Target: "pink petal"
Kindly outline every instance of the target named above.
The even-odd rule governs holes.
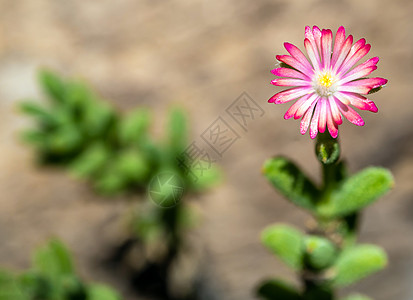
[[[336,62],[338,57],[341,52],[342,48],[346,38],[345,35],[345,28],[342,26],[340,26],[337,31],[335,39],[332,57],[331,61],[331,65],[334,66],[335,62]]]
[[[359,109],[363,110],[367,110],[375,113],[378,112],[378,109],[374,102],[361,95],[353,93],[344,92],[340,94],[344,94],[344,95],[350,102],[350,104]],[[340,93],[336,93],[337,97],[339,94]]]
[[[311,118],[313,114],[314,106],[315,106],[317,102],[315,100],[309,108],[308,108],[303,117],[300,124],[300,132],[303,136],[307,131],[310,123]]]
[[[350,52],[349,53],[349,58],[360,49],[366,45],[366,40],[363,38],[362,38],[356,42],[351,48]]]
[[[275,75],[277,76],[284,77],[296,78],[306,80],[310,80],[310,78],[302,73],[292,69],[288,68],[277,68],[270,71]]]
[[[311,88],[303,87],[295,87],[297,88],[293,88],[282,91],[276,94],[269,99],[268,102],[278,104],[285,103],[300,97],[311,92],[312,90]]]
[[[313,26],[313,34],[317,47],[321,54],[321,43],[322,33],[320,29],[316,26]]]
[[[306,67],[293,57],[288,55],[277,55],[276,58],[278,60],[285,63],[290,66],[294,68],[308,76],[310,76],[312,75],[314,71],[310,68]]]
[[[314,51],[315,56],[318,63],[319,66],[320,64],[319,48],[317,46],[317,44],[313,32],[309,26],[306,26],[305,31],[305,37],[310,43],[311,44]],[[307,49],[307,46],[306,47]],[[307,51],[308,53],[308,50]],[[313,64],[314,66],[314,63]]]
[[[327,127],[330,134],[333,138],[337,138],[338,134],[338,126],[334,121],[332,115],[330,104],[330,101],[328,101],[327,104]]]
[[[321,68],[319,68],[320,64],[318,53],[314,46],[310,41],[310,40],[306,38],[304,42],[305,47],[310,59],[313,66],[316,71],[317,71]]]
[[[350,52],[351,46],[353,42],[353,36],[351,35],[349,35],[345,41],[338,54],[337,60],[333,63],[332,62],[334,72],[341,66],[343,62],[348,56],[349,52]]]
[[[320,101],[318,101],[311,121],[310,128],[310,135],[311,139],[313,139],[317,136],[318,132],[318,125],[321,108],[321,104]]]
[[[271,81],[271,85],[272,84],[276,86],[311,86],[311,82],[298,79],[283,78],[279,78]]]
[[[301,118],[308,109],[308,108],[314,104],[321,98],[315,94],[313,94],[304,96],[308,100],[304,102],[297,110],[294,115],[294,119],[298,119]]]
[[[345,105],[339,101],[337,101],[338,106],[342,114],[352,123],[358,126],[362,126],[366,123],[364,121],[359,114],[350,107],[347,105]]]
[[[370,67],[358,68],[362,66],[360,64],[359,66],[355,68],[348,73],[340,80],[336,83],[339,85],[349,82],[353,80],[361,78],[366,76],[370,74],[375,70],[377,69],[377,66],[372,66]]]
[[[329,68],[330,66],[331,55],[332,47],[332,34],[331,30],[324,30],[324,28],[322,32],[321,45],[321,49],[323,61],[323,64],[324,68]]]
[[[337,106],[335,98],[334,99],[331,95],[328,99],[329,99],[329,104],[332,116],[334,122],[338,125],[342,124],[342,120],[340,112],[338,106]],[[338,99],[337,101],[339,101]]]
[[[370,51],[371,47],[371,46],[369,43],[361,48],[351,56],[349,54],[338,71],[338,75],[340,75],[344,74],[352,67],[362,58]]]
[[[286,112],[284,116],[284,119],[289,119],[293,117],[298,109],[308,100],[307,94],[296,101]]]
[[[388,82],[385,78],[372,78],[356,80],[349,82],[346,83],[340,86],[339,85],[338,91],[349,92],[359,93],[362,94],[366,94],[372,89],[377,88],[384,85]]]
[[[300,49],[299,49],[294,45],[290,43],[287,42],[283,44],[286,49],[290,54],[293,57],[298,61],[304,66],[309,69],[312,69],[312,67],[307,59]]]
[[[327,118],[327,103],[326,105],[327,100],[325,98],[321,98],[319,105],[321,106],[320,111],[320,113],[318,123],[318,131],[322,133],[326,132],[325,131]]]

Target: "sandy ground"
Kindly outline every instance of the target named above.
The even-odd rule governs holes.
[[[226,174],[225,184],[198,199],[204,221],[199,231],[203,243],[207,247],[210,280],[218,291],[219,299],[232,300],[254,300],[252,290],[261,279],[274,275],[294,279],[294,274],[263,249],[258,238],[263,227],[274,222],[287,222],[302,226],[307,216],[285,201],[271,188],[260,174],[260,167],[265,159],[275,154],[288,155],[301,164],[310,175],[319,176],[318,166],[313,154],[313,143],[308,136],[303,137],[298,133],[299,122],[281,118],[288,106],[272,106],[265,101],[278,90],[269,84],[275,55],[285,53],[282,44],[286,40],[302,47],[304,26],[311,25],[335,29],[342,25],[357,38],[365,37],[373,46],[369,57],[379,56],[381,60],[375,75],[389,78],[389,85],[382,91],[372,96],[379,108],[379,114],[363,113],[367,124],[362,129],[348,123],[340,127],[343,152],[354,172],[368,165],[382,165],[391,169],[396,179],[396,188],[366,212],[362,230],[362,241],[381,245],[389,252],[390,264],[386,270],[352,288],[380,300],[394,299],[407,300],[413,298],[413,188],[411,184],[413,162],[411,81],[413,73],[412,55],[413,51],[413,2],[405,0],[329,1],[325,0],[255,1],[241,0],[111,1],[1,0],[0,5],[0,220],[0,265],[11,268],[27,268],[31,250],[51,235],[59,235],[70,247],[76,256],[80,271],[88,278],[111,283],[128,294],[128,288],[99,265],[103,250],[116,243],[121,221],[117,218],[129,207],[126,202],[111,203],[97,198],[84,186],[58,171],[36,168],[30,150],[18,141],[17,132],[28,123],[14,108],[19,99],[40,95],[35,82],[36,70],[43,66],[53,68],[64,74],[84,77],[105,97],[122,110],[144,105],[154,109],[157,117],[156,132],[161,130],[166,109],[175,103],[186,107],[193,124],[192,137],[197,141],[205,129],[220,116],[228,118],[225,111],[241,93],[246,92],[262,107],[264,114],[249,123],[246,132],[232,120],[228,121],[240,137],[219,161]]]

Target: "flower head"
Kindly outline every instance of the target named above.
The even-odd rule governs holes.
[[[315,25],[312,30],[308,25],[305,29],[305,36],[304,45],[309,59],[295,46],[289,43],[283,44],[290,55],[276,55],[277,60],[282,62],[281,67],[272,70],[273,74],[281,78],[274,79],[271,83],[277,86],[291,86],[292,88],[279,92],[270,98],[268,102],[278,104],[284,103],[294,100],[298,100],[286,111],[284,119],[293,118],[298,119],[302,117],[300,128],[301,133],[305,134],[310,126],[310,135],[313,140],[319,132],[324,132],[327,127],[332,137],[336,138],[338,134],[338,125],[342,124],[342,115],[352,123],[358,126],[363,126],[364,122],[361,117],[351,106],[376,113],[378,110],[374,102],[365,97],[369,92],[386,84],[388,80],[381,78],[369,78],[365,77],[377,69],[378,57],[372,58],[360,64],[356,65],[369,51],[371,47],[363,38],[354,43],[352,35],[346,37],[344,26],[338,29],[333,46],[333,35],[331,30],[321,30]]]

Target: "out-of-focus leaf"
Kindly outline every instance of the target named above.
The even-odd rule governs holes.
[[[29,271],[18,276],[17,280],[18,280],[21,291],[31,299],[45,299],[45,300],[53,298],[52,296],[56,294],[56,286],[54,286],[52,282],[43,276],[39,272]]]
[[[53,114],[42,107],[41,105],[31,101],[28,101],[20,103],[20,108],[23,113],[30,115],[36,118],[40,123],[45,125],[48,126],[55,125],[56,123],[56,119]]]
[[[143,184],[148,175],[150,171],[150,167],[147,162],[146,158],[138,150],[130,149],[132,150],[127,150],[120,153],[118,157],[116,162],[119,173],[123,175],[126,179],[134,183]]]
[[[90,102],[86,103],[85,114],[84,119],[82,125],[88,136],[93,137],[98,137],[105,133],[109,128],[111,123],[115,118],[115,113],[111,106],[107,103],[100,101]]]
[[[92,176],[101,170],[105,165],[111,158],[111,153],[105,145],[101,143],[95,143],[87,149],[78,157],[71,163],[70,168],[71,172],[76,176],[80,178],[87,178]]]
[[[222,173],[220,169],[216,165],[206,162],[202,161],[198,161],[194,166],[190,167],[188,174],[187,172],[187,177],[190,183],[189,184],[192,189],[196,191],[201,191],[209,188],[219,183],[222,179]]]
[[[100,177],[98,177],[94,183],[94,187],[98,190],[97,191],[107,196],[119,195],[124,191],[127,185],[127,178],[118,173],[118,171],[113,164],[106,169]]]
[[[334,297],[332,289],[328,285],[324,284],[318,284],[311,286],[307,287],[305,292],[303,296],[303,299],[308,300],[334,300]]]
[[[46,274],[52,278],[57,277],[55,276],[70,275],[74,273],[74,269],[70,254],[66,247],[57,239],[52,239],[47,245],[40,248],[34,253],[33,261],[33,265],[36,270],[45,274]]]
[[[327,239],[322,237],[316,236],[307,236],[305,239],[305,251],[304,260],[307,266],[313,269],[318,270],[324,269],[330,266],[334,261],[336,257],[337,252],[335,246]]]
[[[318,199],[319,191],[311,181],[301,171],[298,167],[287,159],[282,157],[278,157],[267,160],[264,165],[262,172],[272,184],[276,188],[278,189],[280,193],[295,204],[311,211],[315,211],[316,199]]]
[[[331,217],[336,217],[345,216],[360,210],[373,202],[392,188],[394,184],[394,180],[392,174],[387,169],[375,167],[370,167],[348,178],[337,191],[333,192],[330,200],[324,203],[319,206],[319,212],[322,216]]]
[[[263,243],[271,252],[275,254],[283,261],[290,266],[297,270],[301,268],[303,263],[304,247],[304,239],[303,234],[294,228],[287,225],[277,224],[269,227],[264,230],[261,235],[261,239]]]
[[[47,143],[48,148],[49,152],[55,155],[63,156],[66,155],[71,154],[74,150],[78,149],[82,145],[83,139],[80,133],[76,127],[70,126],[66,126],[60,128],[48,136]]]
[[[342,300],[372,300],[371,298],[364,295],[358,294],[355,294],[351,295],[341,299]]]
[[[143,142],[142,139],[146,137],[149,126],[150,126],[151,116],[149,111],[145,109],[137,109],[124,117],[120,123],[119,128],[118,136],[120,141],[123,145],[135,145],[135,144],[139,145]]]
[[[50,98],[52,100],[56,103],[61,104],[65,102],[66,100],[66,89],[64,81],[58,76],[55,73],[48,70],[42,70],[39,74],[39,80],[45,92]]]
[[[0,300],[30,300],[29,298],[25,296],[19,287],[18,283],[12,274],[5,271],[0,271]]]
[[[345,249],[338,258],[333,267],[333,271],[335,275],[332,282],[335,287],[340,287],[352,284],[384,268],[387,264],[387,255],[381,248],[374,245],[358,245],[356,246]]]
[[[107,286],[99,284],[93,284],[89,286],[88,291],[88,300],[120,300],[122,299],[120,295],[115,291]]]
[[[285,300],[301,300],[303,299],[300,294],[295,287],[280,280],[275,279],[265,281],[258,289],[257,292],[258,296],[262,299],[269,300],[278,300],[276,299]]]
[[[179,155],[186,149],[188,141],[188,134],[187,123],[186,119],[185,114],[182,110],[176,108],[171,111],[169,116],[168,131],[168,143],[171,149],[171,153],[174,158]]]

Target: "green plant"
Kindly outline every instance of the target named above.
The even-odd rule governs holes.
[[[120,295],[114,290],[102,284],[84,282],[76,273],[72,259],[68,250],[63,243],[56,239],[54,239],[35,251],[32,260],[32,267],[27,271],[16,273],[4,270],[0,272],[0,299],[3,300],[121,300]]]
[[[390,172],[384,168],[374,167],[367,168],[353,175],[347,174],[345,163],[339,160],[340,150],[338,140],[332,138],[327,132],[318,134],[316,146],[316,154],[322,166],[323,180],[321,186],[315,185],[296,165],[286,158],[282,157],[276,157],[264,162],[263,173],[272,185],[291,202],[309,212],[317,222],[316,226],[305,233],[288,225],[280,224],[273,225],[264,230],[261,236],[263,244],[274,254],[298,273],[302,282],[302,287],[295,287],[278,279],[270,279],[264,282],[258,289],[258,293],[262,299],[331,300],[336,298],[336,289],[352,284],[384,268],[387,263],[386,253],[379,246],[357,243],[358,226],[362,210],[375,201],[393,187],[394,181]],[[344,299],[370,299],[360,295],[354,295]]]

